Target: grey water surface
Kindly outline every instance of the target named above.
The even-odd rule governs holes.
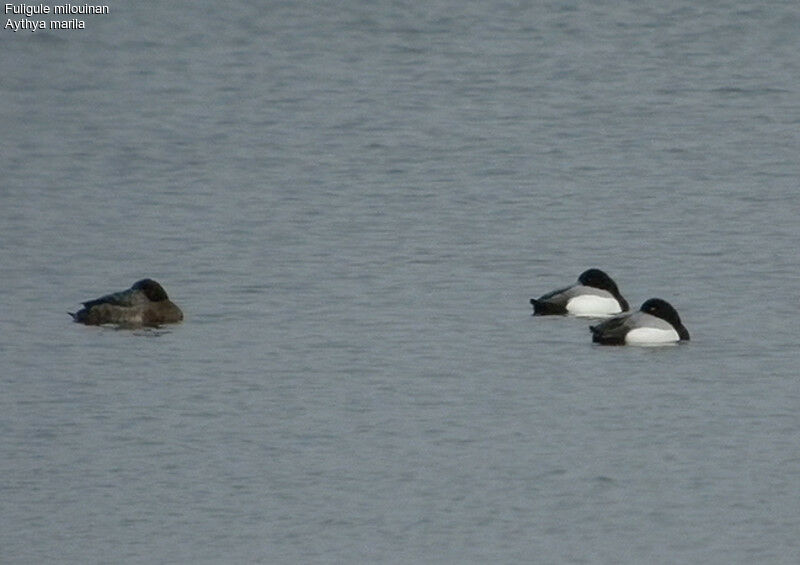
[[[32,563],[800,563],[800,352],[798,348],[800,197],[800,11],[796,2],[382,1],[300,2],[111,2],[109,15],[85,16],[86,30],[0,33],[0,563]],[[528,299],[569,283],[590,266],[607,270],[633,306],[657,295],[676,306],[693,340],[671,348],[606,348],[591,344],[588,319],[531,317]],[[143,276],[157,279],[187,315],[184,324],[152,330],[120,330],[74,325],[67,314],[82,301],[125,288]]]

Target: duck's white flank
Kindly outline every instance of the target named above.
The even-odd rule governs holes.
[[[619,303],[616,298],[600,296],[592,294],[586,294],[573,297],[568,302],[566,306],[567,312],[573,316],[582,317],[602,317],[614,315],[622,312]]]
[[[675,329],[663,329],[651,327],[641,327],[632,329],[626,334],[625,339],[626,344],[633,345],[656,345],[680,342],[680,337],[678,333]]]

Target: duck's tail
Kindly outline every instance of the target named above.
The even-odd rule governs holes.
[[[547,301],[531,298],[530,303],[533,308],[533,315],[565,314],[566,312],[564,308]]]
[[[74,322],[80,322],[80,323],[84,322],[84,321],[86,317],[86,310],[81,310],[76,313],[71,312],[67,312],[72,318]]]

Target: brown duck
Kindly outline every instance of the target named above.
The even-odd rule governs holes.
[[[157,326],[169,323],[177,323],[183,321],[183,314],[179,307],[169,300],[168,296],[163,287],[157,282],[151,279],[143,279],[136,282],[127,290],[106,295],[94,300],[83,302],[83,308],[76,313],[69,313],[75,322],[91,325],[114,324],[140,326]]]

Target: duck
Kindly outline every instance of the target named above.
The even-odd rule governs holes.
[[[629,304],[622,296],[614,280],[602,270],[595,268],[590,268],[579,276],[576,284],[550,292],[530,301],[533,308],[533,315],[571,315],[581,317],[605,317],[629,311]]]
[[[82,303],[84,307],[75,313],[69,312],[74,322],[90,325],[114,324],[136,326],[159,326],[163,324],[176,323],[183,321],[183,313],[177,305],[170,301],[166,292],[162,286],[154,280],[147,278],[135,282],[129,289],[105,295],[99,298]]]
[[[593,342],[605,345],[649,345],[672,344],[691,339],[688,331],[683,324],[675,308],[665,300],[658,298],[652,298],[645,301],[638,311],[613,317],[598,324],[590,327]]]

